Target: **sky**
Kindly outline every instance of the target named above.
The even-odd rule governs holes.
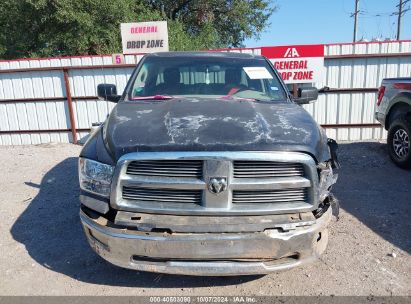
[[[271,24],[261,36],[260,40],[249,39],[244,42],[246,47],[251,47],[277,45],[310,44],[315,44],[345,42],[352,42],[353,38],[354,18],[350,17],[354,9],[355,0],[273,0],[278,7],[278,11],[274,12],[270,19]],[[393,16],[392,13],[398,11],[397,6],[400,0],[359,0],[359,8],[360,12],[358,21],[357,40],[363,38],[369,40],[376,38],[395,38],[397,29],[397,15]],[[411,10],[403,14],[401,25],[401,40],[411,40]],[[409,8],[411,4],[411,0],[402,7]]]

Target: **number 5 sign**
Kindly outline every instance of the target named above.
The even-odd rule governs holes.
[[[112,62],[115,66],[116,65],[124,64],[124,55],[122,54],[112,54]]]

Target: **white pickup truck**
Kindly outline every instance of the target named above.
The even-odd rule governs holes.
[[[383,80],[378,92],[376,114],[375,112],[375,117],[388,131],[388,135],[387,142],[389,146],[389,154],[393,161],[399,166],[405,168],[411,168],[411,78],[387,78]]]

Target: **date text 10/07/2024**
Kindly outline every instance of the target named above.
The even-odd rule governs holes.
[[[233,296],[229,297],[225,296],[198,296],[194,297],[186,296],[151,296],[149,299],[150,303],[255,303],[257,298],[245,296]]]

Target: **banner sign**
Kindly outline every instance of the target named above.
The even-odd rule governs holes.
[[[130,54],[145,53],[160,52],[169,51],[168,40],[168,36],[167,21],[156,21],[154,22],[126,23],[121,23],[121,31],[123,54]]]
[[[314,83],[322,81],[323,77],[324,63],[324,45],[293,45],[291,46],[261,47],[261,51],[262,55],[268,58],[273,64],[281,76],[285,83]]]

